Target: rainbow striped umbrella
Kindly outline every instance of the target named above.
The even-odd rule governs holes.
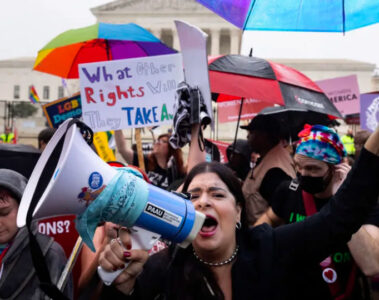
[[[78,78],[78,64],[121,59],[160,55],[176,53],[176,51],[164,44],[147,30],[133,23],[122,24],[97,23],[91,26],[67,31],[57,36],[38,52],[38,55],[33,68],[34,70],[59,76],[63,78]]]

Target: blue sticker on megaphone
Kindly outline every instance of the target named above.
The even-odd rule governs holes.
[[[101,187],[103,183],[103,179],[100,173],[96,172],[94,172],[89,176],[89,180],[88,183],[91,188],[95,190]]]

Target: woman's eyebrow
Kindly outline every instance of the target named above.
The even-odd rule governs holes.
[[[197,192],[201,191],[201,188],[194,188],[189,190],[186,192],[192,193],[193,192]]]
[[[210,192],[217,191],[225,191],[225,192],[227,191],[223,188],[219,187],[210,187],[206,190]],[[195,188],[188,190],[189,193],[196,192],[202,191],[200,190],[202,189],[198,187],[196,188]]]
[[[216,191],[221,191],[219,190],[226,192],[228,191],[223,188],[219,187],[211,187],[207,190],[211,192]]]

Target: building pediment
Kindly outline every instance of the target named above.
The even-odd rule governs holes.
[[[100,6],[91,9],[91,10],[95,16],[98,13],[109,13],[128,14],[134,12],[140,12],[142,11],[146,13],[153,12],[159,12],[170,13],[183,12],[190,13],[194,12],[199,13],[199,12],[212,14],[212,12],[198,3],[194,0],[116,0]]]

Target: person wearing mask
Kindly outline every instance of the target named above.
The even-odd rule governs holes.
[[[153,185],[166,189],[170,186],[169,185],[177,179],[184,177],[186,171],[183,162],[183,158],[181,149],[173,149],[169,142],[170,134],[161,134],[154,143],[152,152],[148,155],[144,155],[145,169],[149,179]],[[138,166],[138,160],[137,153],[128,147],[122,130],[115,130],[115,138],[117,149],[126,162],[133,165]]]
[[[27,179],[19,173],[8,169],[0,169],[0,299],[45,299],[46,296],[40,288],[40,282],[36,274],[33,264],[31,254],[28,231],[26,227],[18,228],[16,222],[19,205],[25,188],[27,183]],[[65,266],[66,260],[65,254],[60,245],[55,242],[51,237],[38,233],[36,223],[31,227],[39,244],[48,267],[52,283],[57,284],[60,277]],[[70,279],[64,291],[65,295],[71,300],[73,296],[72,283]]]
[[[331,200],[336,195],[337,191],[345,179],[350,167],[346,162],[346,151],[338,135],[330,128],[321,125],[307,126],[299,135],[300,138],[294,158],[298,175],[296,179],[284,182],[276,189],[272,199],[272,207],[257,221],[256,225],[267,223],[275,227],[284,224],[296,223],[304,220],[319,211],[324,207],[332,206]],[[359,283],[365,279],[355,262],[349,250],[351,244],[336,242],[329,255],[324,257],[322,262],[316,262],[292,271],[286,281],[289,291],[284,299],[365,299],[369,290]],[[370,224],[379,225],[379,211],[377,206],[364,220],[363,224]],[[356,257],[360,260],[364,259],[362,253],[373,247],[379,240],[378,238],[368,249],[364,250]],[[352,245],[361,249],[364,245],[357,240]],[[348,180],[343,187],[352,184]],[[359,194],[356,201],[360,200]],[[361,228],[356,234],[360,234]],[[344,191],[340,188],[339,193]],[[307,240],[298,242],[307,242]]]
[[[247,216],[249,224],[253,225],[260,216],[266,211],[269,206],[273,192],[278,185],[284,181],[295,177],[295,173],[293,160],[290,154],[285,148],[281,140],[281,124],[275,119],[268,116],[258,115],[246,126],[241,126],[242,129],[246,129],[248,133],[247,139],[252,151],[260,155],[260,159],[253,169],[249,171],[242,187],[244,195],[246,200]]]
[[[340,189],[326,206],[317,214],[300,222],[273,229],[266,224],[251,228],[247,225],[245,217],[244,198],[239,181],[227,167],[216,162],[198,164],[190,171],[184,182],[183,191],[192,194],[192,202],[196,210],[206,214],[206,219],[200,231],[190,246],[185,250],[174,245],[149,257],[147,251],[134,249],[127,230],[121,229],[119,238],[111,240],[100,255],[99,261],[102,268],[108,271],[116,270],[127,266],[110,287],[105,288],[102,295],[104,299],[224,299],[283,299],[288,293],[288,281],[297,279],[289,277],[298,271],[302,272],[306,267],[323,260],[336,246],[347,242],[362,223],[376,202],[379,192],[379,129],[367,141],[359,159]],[[312,295],[301,295],[301,299],[309,299]]]
[[[14,142],[15,136],[13,132],[12,131],[11,127],[7,126],[6,126],[3,134],[0,135],[0,143],[12,143]]]

